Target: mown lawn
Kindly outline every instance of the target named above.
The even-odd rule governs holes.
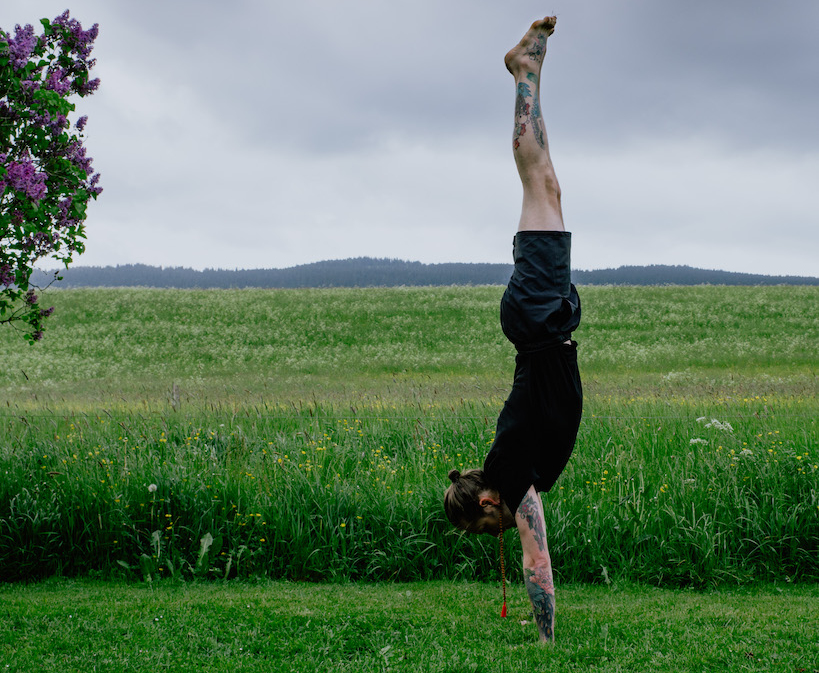
[[[463,672],[574,671],[676,673],[712,671],[774,671],[815,673],[819,668],[819,586],[769,585],[711,592],[673,591],[634,585],[570,586],[559,589],[555,646],[539,645],[523,587],[511,587],[509,618],[499,619],[500,593],[498,585],[454,582],[321,585],[283,582],[130,584],[114,582],[52,580],[41,584],[0,586],[0,671],[25,672],[224,671],[352,671]]]

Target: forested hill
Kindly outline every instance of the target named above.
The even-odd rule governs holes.
[[[61,280],[54,283],[53,287],[139,287],[180,288],[245,288],[367,287],[384,286],[476,285],[501,285],[507,283],[512,270],[512,264],[452,263],[434,264],[362,257],[350,259],[318,262],[281,269],[258,269],[242,270],[206,269],[202,271],[178,267],[157,267],[139,264],[101,267],[75,267],[60,271]],[[773,276],[698,269],[686,266],[646,266],[623,266],[618,268],[587,271],[573,270],[573,281],[579,285],[667,285],[697,285],[704,284],[727,285],[819,285],[819,277]],[[43,287],[54,279],[55,272],[36,271],[32,279],[36,285]]]

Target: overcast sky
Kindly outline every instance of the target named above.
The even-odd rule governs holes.
[[[514,87],[502,59],[532,21],[549,13],[559,16],[544,70],[543,108],[554,161],[563,190],[565,222],[573,234],[573,265],[582,270],[633,264],[674,264],[766,274],[819,275],[819,2],[607,0],[415,0],[406,4],[384,0],[140,0],[1,0],[0,28],[52,18],[67,8],[84,26],[101,25],[95,51],[101,90],[77,104],[77,115],[88,114],[87,145],[105,192],[89,208],[87,250],[76,265],[146,264],[200,268],[279,268],[323,260],[365,256],[432,262],[509,262],[521,197],[511,151]]]

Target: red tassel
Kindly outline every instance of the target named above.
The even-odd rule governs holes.
[[[501,614],[501,618],[506,618],[507,614],[507,607],[506,602],[504,602],[502,607]]]

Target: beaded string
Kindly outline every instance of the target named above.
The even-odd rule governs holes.
[[[506,618],[507,614],[506,591],[505,564],[503,534],[503,527],[502,508],[499,514],[499,525],[500,529],[499,534],[501,569],[503,598],[503,604],[501,612],[501,618]]]

